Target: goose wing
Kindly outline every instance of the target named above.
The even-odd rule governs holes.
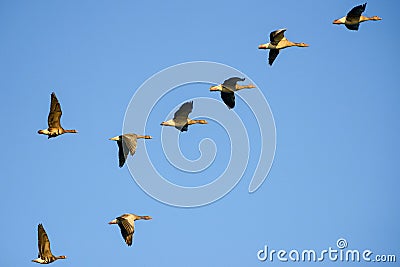
[[[176,125],[175,128],[179,129],[181,132],[186,131],[187,131],[187,123],[188,115],[192,112],[193,108],[193,101],[192,101],[184,103],[176,112],[175,112],[173,120],[174,120]]]
[[[346,20],[351,21],[355,20],[358,21],[360,16],[364,12],[366,7],[366,3],[359,5],[351,9],[348,13],[346,17]]]
[[[189,114],[192,112],[193,108],[193,101],[192,101],[182,104],[181,106],[178,110],[178,111],[175,112],[174,117],[174,121],[184,120],[185,122],[187,119]]]
[[[286,29],[281,29],[274,31],[270,33],[270,43],[274,45],[277,45],[281,40],[285,38],[284,35],[284,31],[285,33]]]
[[[270,49],[269,54],[268,61],[269,65],[273,66],[272,65],[279,53],[279,50],[277,49]]]
[[[235,96],[234,92],[225,92],[221,91],[221,97],[223,101],[228,107],[230,109],[234,108],[235,106]]]
[[[54,257],[51,251],[50,246],[50,242],[46,232],[42,224],[39,224],[38,227],[38,246],[39,252],[38,257],[46,261],[47,262],[49,262],[50,259]]]
[[[128,154],[134,155],[136,150],[137,142],[137,135],[135,134],[122,134],[124,135],[120,135],[118,141],[117,139],[118,151],[119,163],[119,167],[123,166],[127,158]]]
[[[244,79],[246,78],[233,77],[231,78],[230,78],[224,81],[224,83],[222,84],[224,88],[225,88],[231,91],[235,91],[236,90],[236,86],[237,82],[242,81],[246,80]]]
[[[122,141],[122,137],[121,139],[117,141],[118,148],[119,166],[120,168],[123,167],[124,164],[129,153],[129,149],[126,147],[125,142]]]
[[[193,101],[192,101],[182,104],[181,107],[175,113],[173,119],[175,123],[175,128],[181,131],[181,132],[186,131],[188,130],[187,119],[188,119],[188,115],[192,112],[193,108]]]
[[[121,233],[127,245],[130,246],[132,245],[132,241],[134,232],[134,220],[129,214],[125,214],[117,218],[118,226],[120,227]]]
[[[122,135],[122,140],[125,150],[127,147],[127,149],[131,155],[134,155],[136,150],[137,142],[137,135],[135,134],[126,134]]]
[[[175,128],[176,128],[182,132],[184,132],[188,131],[188,125],[186,122],[186,124],[181,127],[182,126],[175,126]]]
[[[51,95],[51,100],[50,111],[48,117],[48,127],[51,128],[61,128],[60,120],[62,113],[60,105],[56,96],[54,92]]]
[[[358,23],[356,24],[345,24],[345,27],[350,30],[358,31],[359,27],[360,24]]]

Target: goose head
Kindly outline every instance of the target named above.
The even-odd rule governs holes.
[[[120,141],[120,136],[114,136],[116,137],[109,138],[109,140],[118,141]]]
[[[174,119],[170,119],[170,120],[162,122],[160,125],[163,126],[175,126],[176,125]]]
[[[107,224],[111,224],[109,225],[113,224],[117,224],[118,223],[117,219],[115,219],[111,221]]]
[[[381,20],[383,19],[377,16],[374,16],[369,19],[374,20]]]
[[[222,91],[222,86],[220,85],[216,85],[218,86],[211,86],[209,90],[212,91]]]
[[[334,24],[344,24],[345,22],[345,17],[343,18],[334,20],[333,23]]]
[[[41,134],[48,135],[51,133],[47,130],[49,129],[45,129],[41,130],[38,130],[38,134]]]
[[[262,44],[258,46],[258,49],[270,49],[271,45],[270,43],[265,43],[267,44]]]
[[[302,47],[309,47],[309,45],[305,43],[298,43],[297,46]]]

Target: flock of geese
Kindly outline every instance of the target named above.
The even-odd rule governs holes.
[[[77,133],[77,130],[70,130],[64,129],[61,125],[60,120],[62,113],[60,104],[54,92],[51,95],[50,111],[48,117],[48,128],[38,131],[39,134],[47,135],[50,139],[66,133]],[[270,49],[268,61],[271,66],[282,49],[293,46],[304,47],[308,47],[308,44],[302,43],[295,43],[286,39],[284,35],[286,29],[280,29],[270,33],[270,42],[259,45],[258,49]],[[220,91],[222,100],[230,110],[235,107],[235,92],[248,88],[255,88],[254,84],[244,85],[239,85],[238,82],[243,82],[245,78],[233,77],[224,81],[222,84],[210,87],[209,91]],[[174,114],[174,118],[167,121],[162,122],[160,126],[172,126],[182,132],[187,131],[189,125],[198,124],[207,124],[207,120],[198,120],[190,119],[189,116],[193,109],[193,101],[183,103],[180,107]],[[148,135],[139,135],[131,133],[120,135],[109,139],[117,142],[118,148],[119,168],[123,166],[129,154],[134,155],[136,150],[137,143],[137,139],[151,139],[152,137]],[[31,261],[43,264],[48,264],[60,259],[65,259],[67,256],[54,256],[51,251],[49,238],[42,224],[38,224],[38,258]],[[116,224],[120,227],[121,234],[127,245],[131,247],[134,231],[134,222],[137,220],[149,220],[153,218],[149,216],[142,216],[126,213],[109,222],[109,224]],[[367,17],[362,15],[366,7],[366,3],[355,7],[349,11],[347,15],[339,19],[333,21],[333,24],[343,24],[350,30],[357,31],[361,22],[372,20],[381,20],[379,16]]]
[[[301,47],[307,47],[310,45],[303,43],[295,43],[290,41],[285,38],[284,34],[287,29],[280,29],[270,33],[270,42],[268,43],[259,45],[258,49],[270,49],[268,61],[271,66],[278,55],[280,50],[285,48],[294,46]],[[367,17],[362,15],[366,7],[366,2],[365,4],[359,5],[353,8],[349,11],[347,15],[339,19],[333,21],[333,24],[343,24],[350,30],[358,31],[360,23],[371,20],[375,21],[377,20],[381,20],[381,18],[377,16]]]

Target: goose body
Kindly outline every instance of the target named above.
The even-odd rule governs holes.
[[[118,224],[119,227],[121,231],[122,236],[124,239],[127,245],[130,246],[132,245],[133,236],[135,229],[135,225],[134,225],[136,220],[149,220],[153,218],[149,216],[141,216],[134,214],[126,213],[128,214],[124,214],[109,222],[109,224]]]
[[[207,124],[207,120],[193,120],[188,117],[188,115],[192,112],[193,108],[193,101],[192,101],[182,104],[181,107],[175,113],[173,119],[166,121],[162,122],[161,125],[164,126],[170,126],[174,127],[182,132],[188,130],[188,126],[194,124]]]
[[[38,227],[38,251],[39,249],[38,258],[31,261],[34,262],[42,264],[48,264],[53,262],[59,259],[64,259],[67,257],[65,256],[54,256],[51,251],[50,246],[50,242],[46,232],[42,224],[39,224]]]
[[[258,49],[268,49],[270,50],[268,59],[269,65],[272,65],[274,61],[278,55],[280,50],[285,48],[294,46],[301,47],[307,47],[310,45],[303,43],[295,43],[288,40],[286,38],[284,35],[286,29],[280,29],[270,33],[270,42],[268,43],[259,45]]]
[[[61,107],[57,98],[54,92],[51,94],[51,98],[50,111],[48,117],[48,127],[47,129],[39,130],[37,133],[47,135],[49,139],[50,138],[56,137],[65,133],[77,133],[77,131],[75,130],[69,130],[63,129],[61,125],[60,120],[62,114]]]
[[[238,85],[237,82],[246,80],[244,79],[246,78],[233,77],[224,81],[224,83],[216,86],[212,86],[210,87],[210,91],[220,91],[221,93],[221,97],[224,102],[228,107],[230,109],[234,108],[235,106],[235,92],[242,89],[249,88],[255,88],[255,86],[251,84],[249,85]]]
[[[145,139],[152,139],[152,137],[148,135],[138,135],[133,133],[129,133],[127,134],[120,135],[109,139],[117,142],[118,147],[119,163],[119,168],[123,167],[129,153],[133,156],[136,152],[137,140],[142,138]]]
[[[347,15],[339,19],[333,21],[333,24],[343,24],[350,30],[358,31],[360,23],[371,20],[375,21],[377,20],[381,20],[381,18],[377,16],[367,17],[362,15],[366,8],[366,3],[364,3],[364,4],[356,6],[349,11]]]

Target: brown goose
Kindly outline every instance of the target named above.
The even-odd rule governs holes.
[[[175,112],[174,117],[173,119],[166,121],[161,123],[162,126],[172,126],[181,131],[181,132],[186,131],[188,130],[188,126],[194,124],[205,124],[209,123],[205,120],[193,120],[188,118],[188,115],[192,112],[193,108],[193,101],[189,102],[187,102],[181,105],[181,107]]]
[[[270,33],[270,42],[268,43],[259,45],[258,49],[270,49],[269,56],[268,61],[269,59],[269,65],[273,65],[272,64],[278,55],[280,50],[289,47],[293,46],[302,47],[307,47],[310,45],[303,43],[295,43],[290,41],[285,38],[284,33],[287,29],[280,29]]]
[[[125,241],[128,246],[131,246],[132,244],[133,235],[135,230],[134,227],[134,221],[143,219],[145,220],[149,220],[153,218],[149,216],[140,216],[133,214],[124,214],[109,222],[109,224],[116,224],[120,227],[121,233]]]
[[[216,86],[212,86],[210,87],[210,91],[220,91],[221,93],[221,97],[224,102],[228,107],[230,109],[234,108],[235,106],[235,96],[234,92],[242,89],[249,88],[254,88],[256,87],[252,84],[248,85],[238,85],[237,82],[246,80],[244,79],[246,78],[233,77],[224,81],[224,83]]]
[[[148,135],[144,135],[144,136],[131,133],[121,135],[108,139],[111,140],[117,141],[118,149],[119,149],[118,153],[119,157],[119,167],[121,168],[124,164],[126,160],[129,153],[133,156],[135,154],[137,143],[137,139],[142,139],[140,138],[147,139],[152,139],[152,137]]]
[[[38,250],[39,248],[38,258],[31,261],[37,263],[44,264],[48,264],[53,262],[59,259],[66,259],[66,256],[54,256],[51,251],[50,246],[50,242],[48,237],[42,224],[38,224]]]
[[[365,10],[366,6],[366,3],[362,4],[353,8],[348,12],[347,16],[341,18],[333,21],[333,24],[343,24],[350,30],[358,31],[360,23],[365,21],[372,20],[376,21],[377,20],[381,20],[381,18],[377,16],[368,17],[362,16],[362,14]]]
[[[51,95],[51,100],[50,111],[48,117],[48,127],[47,129],[39,130],[38,132],[39,134],[43,134],[48,136],[48,138],[56,137],[65,133],[77,133],[77,131],[75,130],[67,130],[63,129],[60,123],[60,119],[62,114],[61,108],[57,98],[54,92]]]

